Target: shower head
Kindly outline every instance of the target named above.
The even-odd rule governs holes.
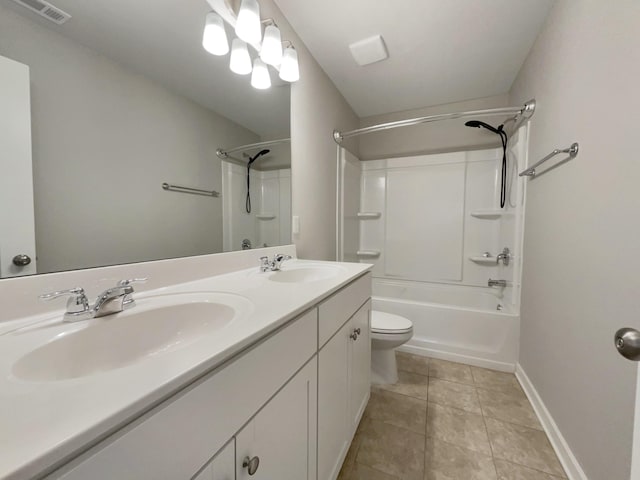
[[[499,125],[497,128],[484,122],[477,120],[470,120],[465,123],[465,127],[484,128],[500,136],[503,152],[502,162],[501,181],[500,204],[501,208],[504,208],[506,200],[506,192],[507,188],[506,184],[507,170],[507,147],[508,137],[507,133],[503,130],[504,124]]]
[[[263,149],[254,156],[249,158],[248,166],[255,162],[258,158],[271,152],[270,151],[269,149]]]
[[[499,132],[502,132],[503,125],[498,126],[497,128],[490,125],[484,122],[476,120],[470,120],[465,123],[465,126],[477,128],[484,128],[496,134],[502,134]]]

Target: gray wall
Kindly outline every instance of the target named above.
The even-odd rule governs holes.
[[[298,52],[301,78],[291,88],[292,215],[300,217],[300,233],[293,236],[299,257],[311,259],[336,260],[336,191],[337,169],[337,147],[332,138],[333,129],[350,130],[358,127],[358,118],[334,85],[287,22],[282,20],[283,16],[273,1],[260,1],[263,17],[271,16],[276,19],[284,37],[292,40]],[[357,143],[346,145],[352,150],[357,152]]]
[[[531,123],[530,163],[556,148],[567,147],[574,141],[580,141],[579,157],[528,183],[523,272],[521,363],[590,480],[629,480],[636,366],[615,353],[612,338],[617,328],[628,325],[639,327],[638,312],[638,251],[640,199],[638,188],[640,165],[637,156],[638,115],[637,84],[640,73],[640,3],[634,0],[558,0],[544,29],[519,74],[511,92],[511,102],[518,104],[534,96],[539,104]]]
[[[256,134],[124,68],[98,53],[74,43],[54,32],[40,27],[0,5],[0,54],[29,65],[31,73],[35,213],[39,272],[217,252],[222,251],[222,212],[221,199],[167,192],[161,189],[162,182],[166,182],[221,191],[221,166],[214,152],[217,147],[260,141]]]
[[[365,135],[359,137],[359,151],[361,160],[368,160],[427,153],[433,153],[450,151],[471,150],[498,146],[500,142],[497,136],[483,129],[469,128],[464,126],[465,119],[431,123],[383,131]],[[377,124],[444,113],[503,107],[508,106],[509,101],[508,94],[473,100],[367,117],[361,120],[360,126],[365,127]],[[484,118],[483,120],[491,124],[498,124],[507,116]]]

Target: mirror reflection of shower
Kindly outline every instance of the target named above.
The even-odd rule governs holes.
[[[288,138],[255,143],[226,150],[219,148],[216,152],[221,161],[223,183],[222,188],[223,212],[223,251],[229,251],[291,243],[291,156]]]
[[[245,209],[247,213],[251,213],[251,207],[250,184],[250,175],[251,165],[260,157],[269,153],[270,153],[270,149],[264,149],[259,152],[254,156],[249,158],[247,165],[247,174],[246,178],[247,184],[247,188],[245,204]]]

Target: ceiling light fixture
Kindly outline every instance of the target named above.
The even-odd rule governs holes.
[[[236,37],[232,42],[232,46],[230,60],[230,68],[235,74],[244,75],[251,73],[252,67],[251,58],[248,51],[247,44],[242,40]]]
[[[251,84],[254,88],[259,89],[267,89],[271,87],[271,81],[270,76],[267,65],[259,58],[256,58],[254,61],[252,75],[251,80]]]
[[[280,66],[280,78],[285,81],[290,82],[294,82],[298,81],[300,77],[297,51],[290,43],[285,49],[283,53],[282,62]]]
[[[260,9],[257,0],[242,0],[236,23],[235,30],[236,35],[241,39],[250,44],[259,44],[261,40],[262,34],[260,15]]]
[[[214,55],[225,55],[230,51],[223,20],[216,12],[209,12],[206,17],[205,27],[204,31],[202,44],[206,51]]]
[[[275,22],[265,28],[264,36],[260,53],[260,57],[263,62],[270,65],[277,66],[281,64],[283,55],[281,33]]]
[[[297,51],[289,40],[282,40],[282,33],[272,18],[261,21],[260,16],[260,7],[257,0],[241,0],[237,17],[229,0],[206,0],[213,11],[207,14],[202,43],[204,48],[213,55],[226,55],[229,51],[229,43],[227,38],[225,21],[234,29],[237,36],[231,43],[231,52],[229,66],[234,73],[241,75],[246,75],[253,72],[251,83],[256,89],[265,89],[271,86],[269,66],[278,71],[281,79],[287,82],[297,82],[300,77]],[[253,61],[249,46],[257,53],[257,58]],[[262,33],[262,24],[266,25],[263,38]]]

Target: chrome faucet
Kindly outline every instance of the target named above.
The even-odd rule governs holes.
[[[499,264],[502,259],[503,265],[508,266],[510,262],[511,256],[510,250],[508,247],[504,247],[502,253],[501,253],[496,256],[496,264]]]
[[[135,305],[135,302],[131,295],[134,291],[131,283],[144,283],[147,279],[129,279],[118,282],[117,286],[107,289],[98,296],[93,306],[90,306],[87,297],[83,288],[79,287],[40,295],[39,298],[46,301],[65,296],[71,296],[67,302],[67,309],[64,315],[64,320],[68,322],[72,322],[102,317],[120,312]]]
[[[260,269],[261,272],[274,271],[279,271],[284,261],[292,259],[292,256],[288,255],[280,254],[276,254],[271,262],[267,256],[260,257],[261,264]]]
[[[497,280],[489,279],[488,282],[488,286],[491,287],[497,286],[498,287],[503,287],[503,288],[507,286],[507,284],[506,280]]]

